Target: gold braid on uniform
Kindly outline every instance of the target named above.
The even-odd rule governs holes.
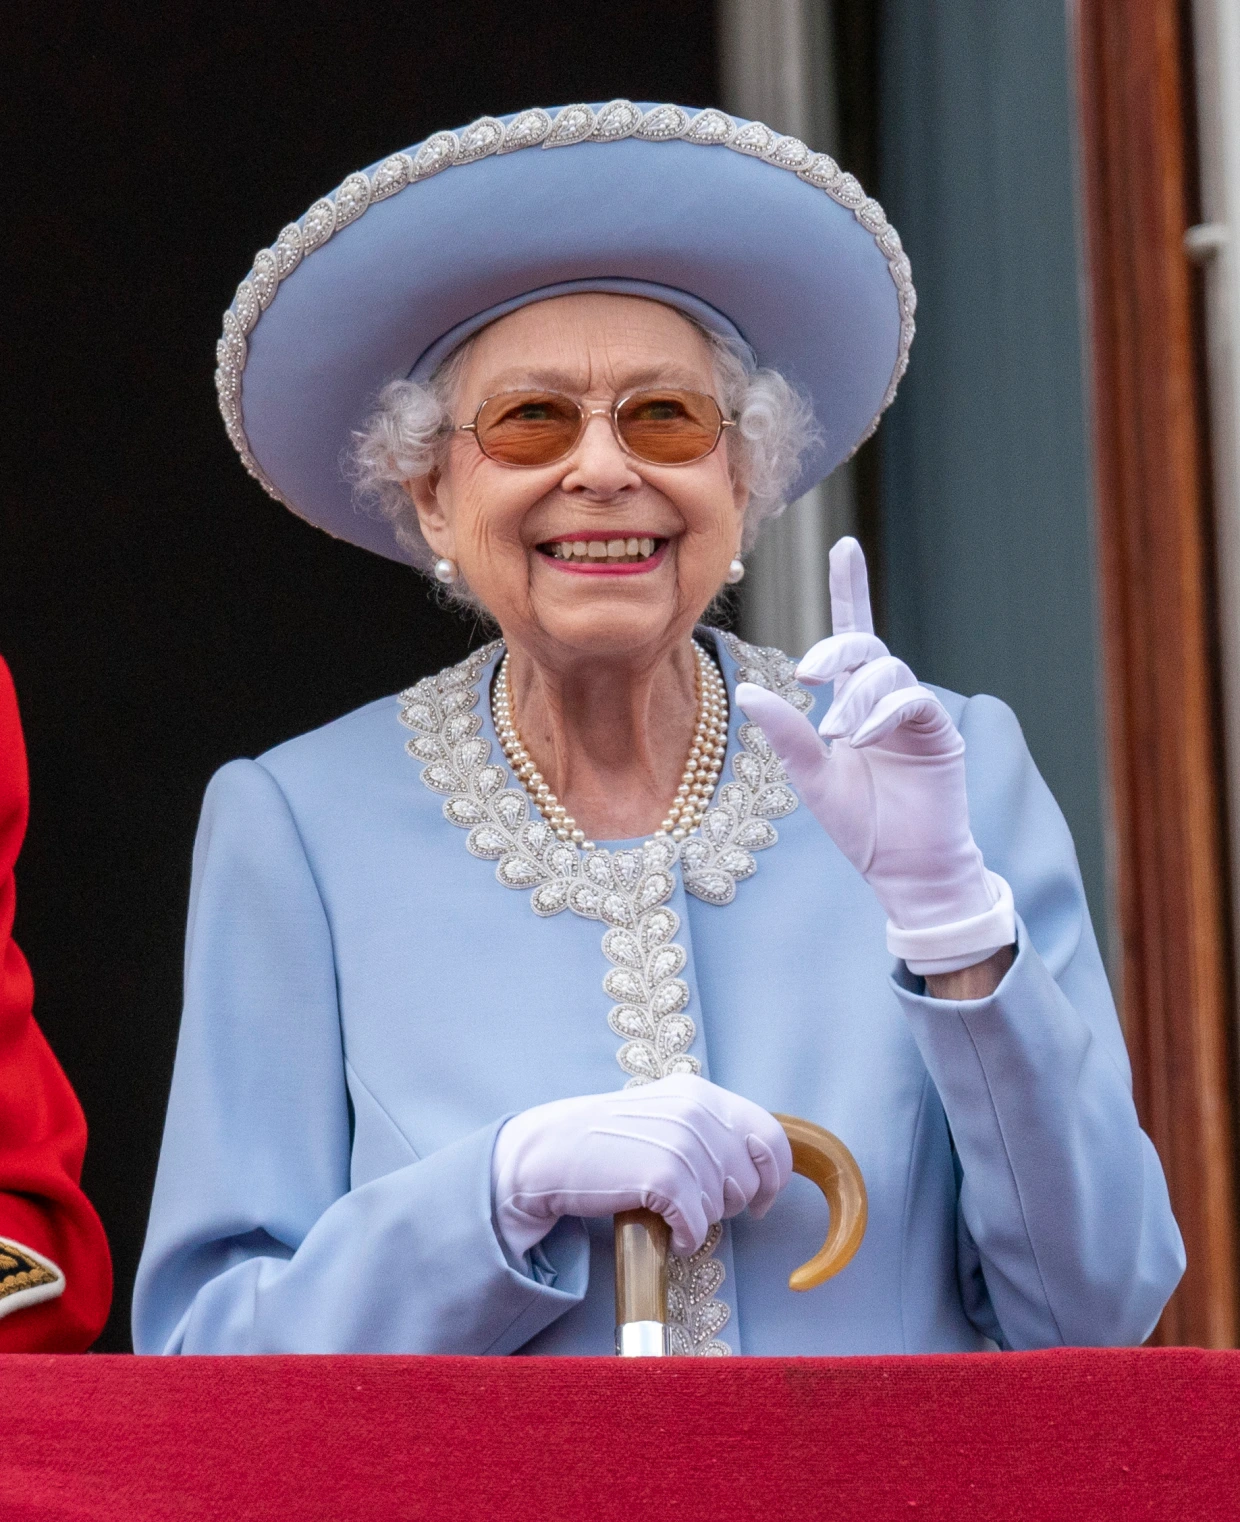
[[[58,1276],[24,1250],[8,1240],[0,1238],[0,1302],[29,1289],[58,1282]]]

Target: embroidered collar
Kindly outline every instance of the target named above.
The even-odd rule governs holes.
[[[732,902],[739,884],[758,871],[753,853],[773,846],[779,840],[773,821],[791,814],[798,801],[760,728],[740,721],[731,768],[697,834],[678,844],[663,836],[630,848],[584,850],[557,839],[551,827],[532,813],[527,793],[513,784],[507,765],[491,761],[492,742],[482,735],[481,680],[502,646],[496,641],[401,694],[401,721],[414,732],[406,751],[423,765],[421,782],[444,798],[442,813],[449,822],[469,832],[465,846],[477,858],[496,861],[495,877],[506,888],[529,891],[534,914],[548,918],[565,910],[606,924],[601,947],[609,965],[602,986],[613,1003],[607,1022],[622,1043],[615,1056],[631,1087],[677,1073],[700,1073],[700,1061],[690,1053],[697,1028],[687,1009],[692,994],[681,976],[687,953],[675,940],[681,921],[669,904],[678,859],[686,892],[717,907]],[[723,1356],[733,1351],[719,1336],[731,1312],[717,1296],[725,1270],[714,1254],[723,1232],[717,1224],[697,1253],[670,1263],[669,1328],[674,1352],[699,1356]],[[699,635],[721,642],[737,665],[735,681],[759,684],[806,712],[812,696],[796,683],[792,661],[779,650],[748,645],[729,633],[702,628]]]
[[[768,848],[779,839],[772,822],[794,811],[798,802],[759,727],[741,721],[731,765],[734,780],[723,782],[698,834],[677,845],[665,838],[615,852],[604,847],[587,852],[557,839],[547,823],[533,816],[527,794],[513,783],[507,766],[491,761],[492,743],[479,733],[483,721],[478,709],[482,673],[502,648],[495,641],[401,694],[401,721],[415,733],[407,743],[408,754],[425,764],[420,778],[429,789],[444,795],[443,816],[468,832],[467,849],[478,858],[497,861],[496,877],[505,887],[532,892],[531,906],[539,916],[554,916],[567,907],[586,918],[600,919],[619,928],[631,928],[639,914],[671,894],[670,873],[679,855],[686,891],[711,904],[724,905],[734,898],[737,884],[757,871],[752,852]],[[702,630],[722,643],[737,664],[736,682],[750,682],[777,693],[803,712],[813,704],[810,695],[796,683],[792,661],[778,650],[751,646],[724,631]]]

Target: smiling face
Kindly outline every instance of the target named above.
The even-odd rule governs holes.
[[[453,433],[442,470],[409,484],[424,535],[435,554],[454,559],[473,594],[492,612],[507,640],[556,665],[582,657],[651,658],[687,636],[717,591],[739,547],[747,492],[731,477],[725,437],[707,456],[688,465],[650,465],[622,449],[607,415],[593,415],[567,457],[548,466],[512,466],[488,458],[470,432]],[[473,420],[482,402],[498,393],[549,389],[581,400],[586,409],[605,409],[637,388],[670,386],[718,398],[710,348],[699,332],[675,310],[650,299],[584,293],[531,304],[493,323],[476,337],[465,360],[452,417],[457,425]]]

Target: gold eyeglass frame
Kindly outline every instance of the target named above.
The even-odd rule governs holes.
[[[507,468],[524,469],[539,469],[558,464],[569,457],[578,446],[591,419],[597,416],[609,417],[613,435],[622,452],[646,465],[652,465],[658,468],[674,468],[699,463],[715,451],[725,429],[736,427],[736,419],[726,417],[714,396],[681,387],[639,387],[620,396],[608,407],[586,408],[580,399],[550,389],[524,388],[492,394],[481,401],[471,422],[454,426],[450,431],[471,433],[486,457]],[[498,459],[487,451],[478,432],[478,419],[488,403],[500,397],[521,395],[538,396],[560,399],[571,403],[577,410],[579,421],[577,432],[563,453],[550,460],[529,464]],[[661,393],[700,398],[710,402],[719,416],[717,431],[709,447],[690,460],[667,462],[650,460],[630,448],[620,432],[619,415],[623,406],[634,398],[648,393],[656,396]]]

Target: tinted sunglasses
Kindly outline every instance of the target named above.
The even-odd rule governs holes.
[[[714,450],[725,428],[736,426],[733,419],[724,418],[717,402],[708,395],[676,388],[648,388],[623,395],[609,407],[586,408],[580,400],[558,392],[533,390],[505,392],[484,399],[472,422],[461,425],[455,430],[473,433],[481,449],[491,459],[509,466],[539,467],[558,463],[574,451],[591,417],[607,416],[622,450],[643,462],[663,466],[687,465],[703,459]]]

